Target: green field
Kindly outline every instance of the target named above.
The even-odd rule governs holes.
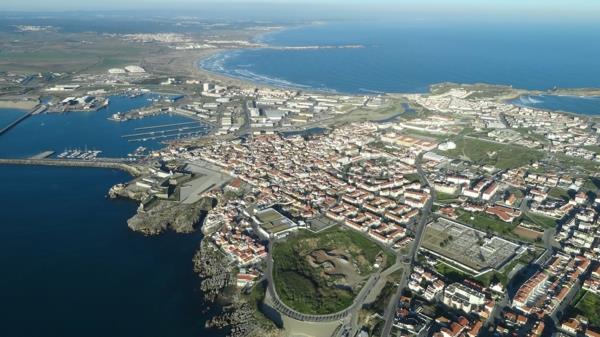
[[[485,274],[475,277],[443,262],[439,262],[435,267],[436,271],[445,277],[448,281],[453,282],[457,282],[461,283],[464,279],[469,279],[480,283],[486,287],[489,287],[493,283],[499,282],[505,286],[507,282],[507,277],[503,274],[496,271],[491,271]]]
[[[568,200],[572,198],[570,196],[568,192],[568,191],[562,188],[556,187],[554,187],[550,189],[548,194],[552,197],[558,199]]]
[[[577,294],[576,298],[580,298],[580,300],[574,302],[575,306],[571,308],[575,315],[579,314],[584,316],[588,318],[590,327],[596,329],[600,329],[600,296],[584,290],[580,290],[580,293]]]
[[[439,203],[444,204],[451,203],[457,200],[457,195],[444,193],[442,192],[436,192],[436,201]]]
[[[600,146],[596,145],[590,145],[588,146],[584,146],[584,148],[590,151],[592,151],[598,154],[600,154]]]
[[[444,152],[446,156],[454,158],[467,158],[475,163],[483,165],[492,165],[500,169],[506,169],[519,167],[530,164],[543,158],[543,153],[517,145],[508,145],[502,144],[470,138],[462,137],[454,140],[457,146],[456,149]]]
[[[337,278],[330,276],[326,277],[320,269],[312,267],[307,260],[307,255],[316,250],[334,251],[333,250],[343,251],[351,256],[351,262],[359,276],[364,279],[374,270],[374,265],[378,257],[386,259],[385,265],[392,264],[395,256],[373,242],[356,232],[337,227],[333,227],[317,234],[304,230],[282,242],[275,244],[273,251],[274,264],[273,269],[274,282],[279,296],[284,303],[301,312],[309,314],[326,314],[340,311],[351,305],[356,294],[361,289],[336,286]]]
[[[585,159],[574,157],[568,156],[564,154],[555,154],[556,158],[559,163],[565,168],[573,169],[580,168],[587,171],[596,173],[600,171],[600,166],[597,162]]]
[[[118,39],[101,37],[94,34],[83,33],[77,34],[71,38],[67,38],[61,33],[48,33],[45,40],[37,40],[36,35],[29,35],[21,37],[21,41],[17,47],[6,48],[0,51],[0,67],[6,70],[32,72],[79,72],[84,71],[105,73],[109,68],[140,64],[149,54],[159,54],[163,50],[159,47],[125,42]]]
[[[525,218],[530,220],[534,223],[544,228],[555,228],[557,225],[556,219],[540,215],[529,213],[525,214]]]
[[[518,225],[518,221],[514,221],[513,223],[507,223],[500,220],[492,216],[489,216],[482,213],[470,213],[466,212],[461,214],[457,220],[462,223],[466,224],[481,231],[493,233],[504,236],[511,236],[514,228]]]

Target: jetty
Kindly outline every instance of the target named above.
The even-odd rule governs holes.
[[[46,105],[40,104],[42,105],[38,105],[33,109],[22,116],[18,118],[5,127],[1,129],[0,130],[0,135],[4,134],[5,133],[11,129],[16,126],[21,122],[33,115],[38,114],[43,112],[47,109]]]
[[[0,159],[0,165],[20,165],[43,166],[79,167],[106,168],[122,170],[134,176],[141,174],[140,168],[136,165],[136,162],[126,158],[104,158],[91,160],[69,159],[36,158],[18,159],[14,158],[12,159]]]

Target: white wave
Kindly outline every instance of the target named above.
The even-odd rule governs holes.
[[[385,92],[374,90],[362,88],[359,88],[358,91],[363,92],[375,94],[385,94]]]
[[[335,90],[322,86],[314,86],[297,83],[276,77],[268,76],[255,73],[245,68],[251,68],[253,64],[246,64],[238,65],[234,68],[229,68],[225,65],[228,60],[240,53],[237,51],[226,51],[228,52],[218,53],[199,62],[199,67],[205,70],[231,77],[252,82],[276,87],[301,89],[308,90],[316,90],[326,92],[336,93]]]
[[[534,98],[533,96],[528,95],[526,96],[522,96],[518,99],[522,102],[521,103],[526,105],[529,104],[535,105],[538,104],[543,103],[543,100]],[[542,96],[537,96],[540,97]]]
[[[248,70],[239,68],[233,70],[235,77],[239,77],[247,79],[251,81],[271,85],[276,86],[291,87],[302,88],[306,89],[311,87],[309,86],[293,82],[279,78],[258,74]]]

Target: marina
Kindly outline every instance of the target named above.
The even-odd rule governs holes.
[[[58,155],[57,158],[62,159],[64,158],[69,159],[75,159],[92,160],[97,158],[98,156],[102,151],[96,150],[86,150],[82,151],[78,149],[74,150],[66,150]]]

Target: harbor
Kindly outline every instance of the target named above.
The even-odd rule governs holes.
[[[0,158],[28,158],[47,150],[54,151],[58,159],[94,159],[102,157],[115,158],[140,157],[140,152],[135,151],[144,146],[146,155],[151,151],[164,147],[163,141],[196,135],[203,135],[209,132],[209,126],[201,121],[176,114],[162,114],[141,119],[130,120],[124,123],[115,123],[106,119],[119,111],[128,111],[147,108],[152,102],[148,100],[149,94],[144,94],[133,97],[122,95],[110,96],[110,105],[102,110],[85,113],[76,113],[64,114],[44,113],[32,114],[25,118],[21,117],[16,110],[13,118],[22,118],[16,127],[14,126],[0,137]],[[136,137],[130,135],[154,132],[155,133]]]

